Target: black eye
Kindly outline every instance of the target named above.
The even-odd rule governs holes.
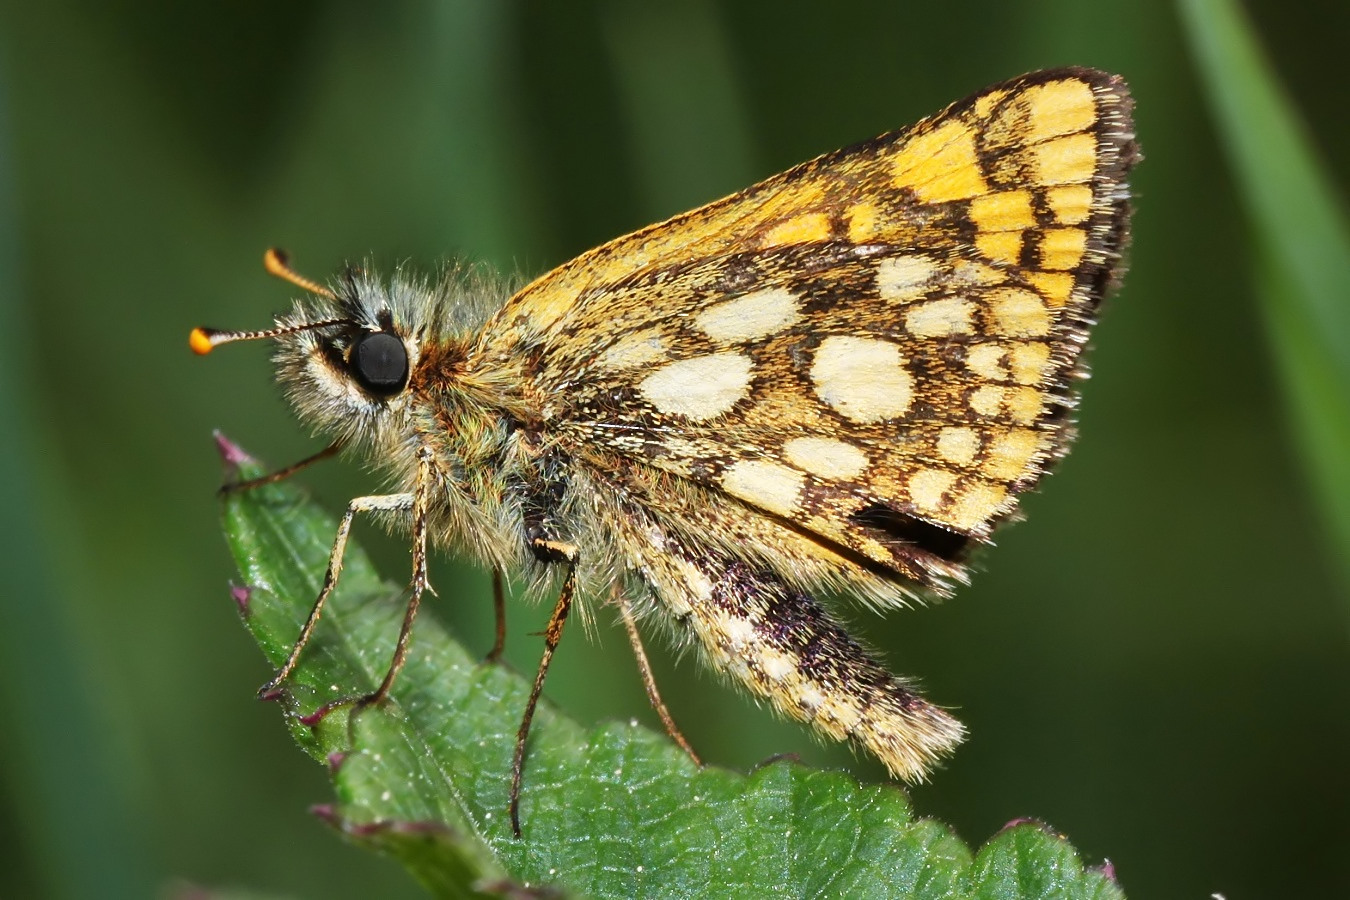
[[[376,396],[391,396],[399,392],[405,385],[408,375],[408,360],[406,348],[400,339],[387,332],[365,333],[356,340],[350,355],[350,368],[359,384]]]

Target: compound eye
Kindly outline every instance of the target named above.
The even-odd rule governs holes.
[[[407,352],[404,344],[398,337],[386,331],[362,334],[356,341],[351,351],[350,367],[358,383],[369,392],[378,396],[387,397],[398,393],[405,385],[408,377],[409,367]]]

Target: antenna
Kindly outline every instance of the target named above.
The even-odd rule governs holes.
[[[301,331],[339,325],[355,325],[351,319],[333,318],[309,323],[263,330],[245,331],[230,331],[199,327],[192,330],[189,336],[189,345],[193,352],[199,355],[206,355],[219,345],[233,342],[277,337]],[[264,267],[268,273],[314,294],[336,301],[336,295],[330,290],[315,282],[300,275],[289,267],[287,253],[277,248],[269,248],[264,255]]]
[[[263,259],[265,268],[268,273],[314,294],[333,300],[337,299],[336,295],[330,290],[314,281],[300,275],[290,268],[288,253],[278,248],[273,247],[266,250]]]

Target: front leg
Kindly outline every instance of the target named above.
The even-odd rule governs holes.
[[[320,618],[324,606],[338,582],[341,572],[346,545],[355,514],[379,511],[399,511],[411,509],[415,505],[414,495],[409,493],[377,495],[356,498],[350,501],[338,527],[321,590],[297,639],[287,659],[271,680],[262,686],[258,692],[259,699],[268,699],[293,671]]]
[[[394,512],[411,510],[413,539],[411,593],[391,664],[376,691],[360,700],[359,705],[363,706],[379,702],[385,698],[405,661],[411,629],[424,591],[428,589],[427,562],[428,503],[431,484],[431,453],[424,448],[418,452],[418,469],[414,492],[356,498],[350,502],[338,528],[322,588],[305,624],[286,661],[274,677],[259,690],[259,698],[270,697],[293,671],[318,622],[324,605],[336,586],[340,576],[346,544],[356,512]],[[330,708],[331,704],[319,712],[320,716]]]

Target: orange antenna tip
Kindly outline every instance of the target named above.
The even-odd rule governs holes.
[[[265,250],[263,259],[265,270],[270,274],[277,277],[284,277],[284,274],[290,271],[289,264],[289,254],[280,248],[270,247]]]
[[[198,355],[206,355],[215,347],[217,342],[213,340],[213,331],[199,327],[192,330],[189,336],[189,345],[192,351]]]

